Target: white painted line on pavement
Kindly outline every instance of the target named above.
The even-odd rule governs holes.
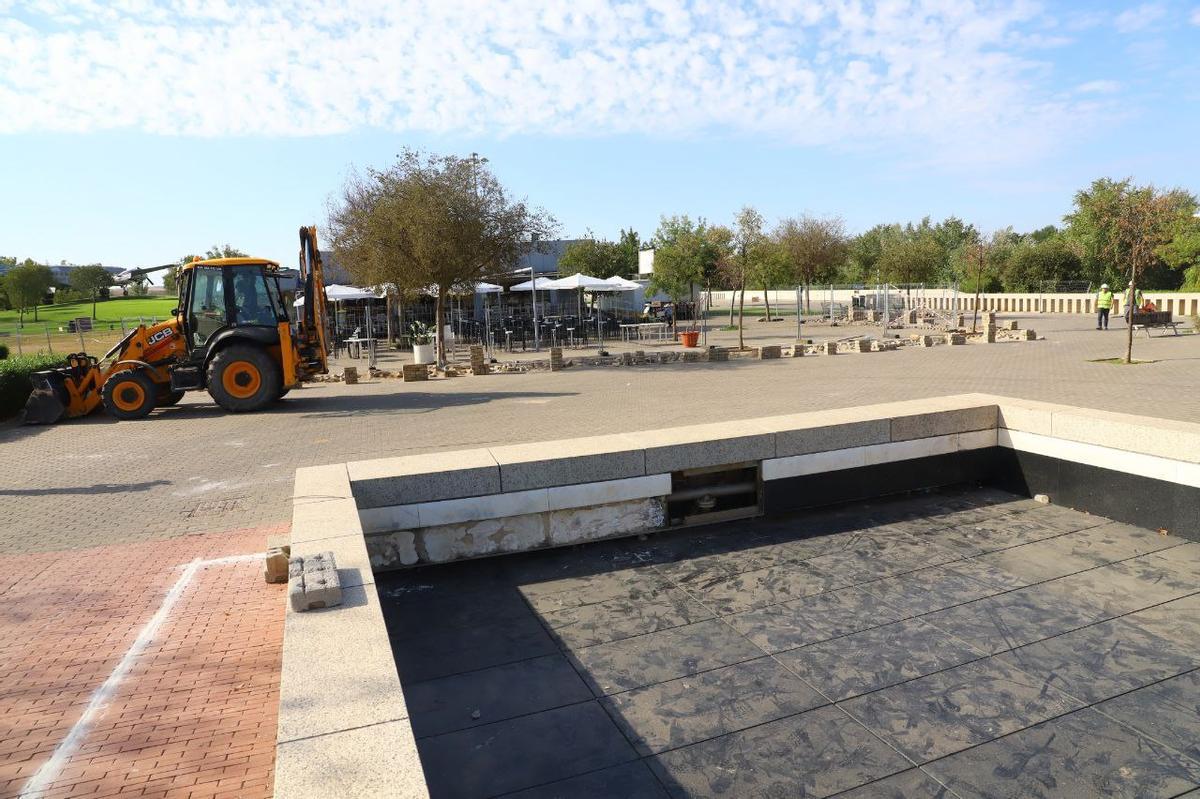
[[[141,630],[138,636],[108,677],[93,693],[82,715],[46,762],[32,776],[19,794],[19,799],[35,799],[47,790],[79,747],[90,730],[93,720],[102,712],[136,659],[153,640],[179,598],[196,573],[202,567],[244,562],[262,558],[261,554],[244,554],[205,560],[194,560],[183,566],[183,572],[165,596],[161,606]]]

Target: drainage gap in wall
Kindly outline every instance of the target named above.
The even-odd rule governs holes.
[[[761,515],[759,463],[752,462],[680,471],[672,473],[672,492],[667,499],[668,517],[672,526],[712,523]]]

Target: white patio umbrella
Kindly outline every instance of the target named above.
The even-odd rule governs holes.
[[[535,350],[540,349],[540,340],[538,326],[538,314],[537,297],[535,289],[535,284],[537,291],[550,289],[549,284],[554,281],[544,278],[538,278],[535,276],[530,280],[511,286],[509,290],[514,291],[530,291],[534,292],[532,296],[533,304],[533,323],[534,342]]]
[[[612,276],[604,281],[612,287],[608,290],[635,290],[642,287],[640,283],[618,276]]]
[[[503,291],[503,287],[498,285],[485,282],[480,282],[475,285],[474,292],[477,294],[484,294],[499,293]]]
[[[551,282],[550,288],[561,290],[579,290],[578,309],[579,315],[582,320],[582,291],[608,291],[613,290],[613,286],[605,280],[580,273],[574,274]],[[598,338],[601,334],[599,315],[597,313],[597,328]]]

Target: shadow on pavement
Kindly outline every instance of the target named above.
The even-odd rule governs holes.
[[[144,482],[119,484],[101,483],[88,486],[75,486],[48,488],[10,489],[0,489],[0,496],[31,496],[115,494],[139,491],[146,491],[161,485],[169,485],[171,481],[163,480],[153,480]]]

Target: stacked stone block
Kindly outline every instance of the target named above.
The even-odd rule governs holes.
[[[292,557],[289,564],[289,600],[293,610],[300,611],[332,607],[342,604],[342,591],[333,553],[329,551],[306,557]]]
[[[764,345],[759,350],[759,358],[763,360],[770,359],[780,359],[782,354],[782,349],[780,345]]]
[[[428,365],[422,364],[404,364],[402,367],[402,377],[404,382],[427,381],[429,376]]]
[[[480,345],[472,345],[470,348],[470,366],[472,375],[482,375],[487,374],[488,369],[488,365],[485,358],[484,347]]]
[[[562,349],[559,347],[551,347],[550,352],[550,371],[560,371],[563,367]]]

